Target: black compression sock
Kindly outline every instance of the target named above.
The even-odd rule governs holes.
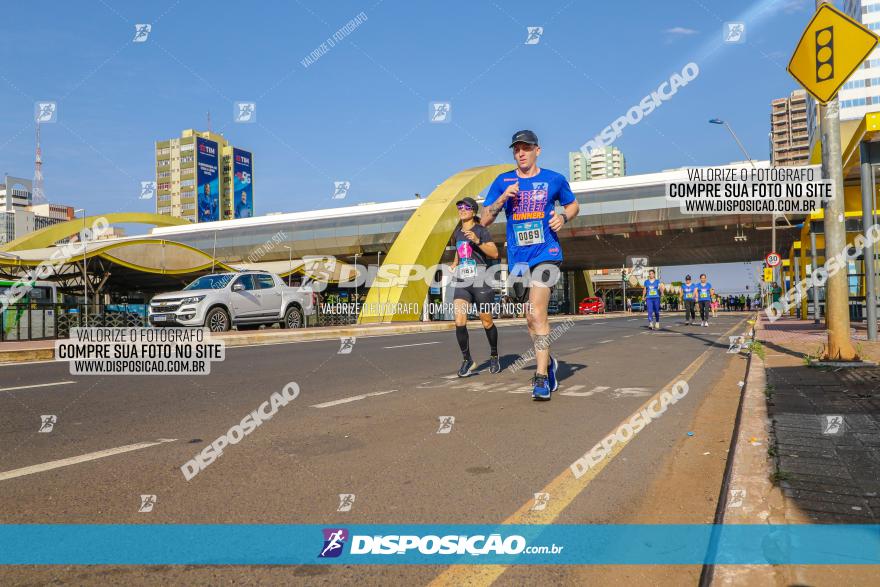
[[[456,337],[464,359],[471,359],[469,348],[469,341],[467,327],[465,326],[456,326]]]
[[[491,351],[490,352],[491,355],[497,356],[498,333],[496,325],[493,324],[490,328],[485,328],[486,335],[489,342]]]

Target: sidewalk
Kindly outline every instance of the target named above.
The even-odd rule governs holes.
[[[755,325],[755,340],[761,343],[753,350],[744,399],[742,417],[734,454],[724,519],[724,524],[880,524],[880,366],[843,369],[807,367],[805,355],[815,356],[827,338],[822,323],[784,318],[771,324],[762,311]],[[718,566],[715,572],[715,584],[785,585],[796,584],[813,585],[834,584],[830,572],[838,572],[836,584],[863,584],[875,567],[767,566],[743,567]],[[880,361],[880,343],[866,341],[864,326],[854,325],[852,338],[864,360]]]
[[[811,321],[781,320],[774,323],[763,323],[757,337],[766,347],[765,367],[768,387],[768,415],[771,419],[779,483],[787,500],[786,517],[788,522],[819,523],[880,523],[880,366],[845,369],[812,368],[804,365],[804,354],[815,355],[826,339],[825,332]],[[880,343],[866,342],[863,330],[852,335],[863,359],[878,361],[880,357]]]
[[[254,345],[337,339],[341,337],[364,337],[416,333],[453,331],[455,327],[453,321],[435,321],[431,322],[411,322],[341,326],[313,327],[293,330],[273,328],[250,331],[231,331],[224,333],[216,333],[211,336],[224,341],[227,347],[250,346]],[[0,342],[0,363],[19,362],[42,360],[52,360],[54,356],[55,339],[48,340]],[[621,312],[595,315],[556,315],[548,317],[551,325],[571,319],[577,321],[606,319],[628,315]],[[507,318],[493,321],[499,327],[525,325],[525,318]],[[468,324],[470,328],[482,328],[478,320],[470,320]]]

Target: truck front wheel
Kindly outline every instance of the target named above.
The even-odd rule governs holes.
[[[205,320],[205,324],[211,332],[225,332],[230,330],[231,325],[228,313],[222,307],[215,307],[208,311]]]

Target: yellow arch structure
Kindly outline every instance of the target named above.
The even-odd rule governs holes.
[[[78,233],[85,227],[90,229],[98,219],[104,219],[109,224],[127,223],[150,224],[156,226],[173,226],[191,224],[188,220],[170,216],[151,213],[129,212],[116,212],[72,220],[49,226],[11,241],[0,248],[0,251],[6,252],[50,247],[55,243]]]
[[[471,168],[453,175],[437,187],[411,217],[395,240],[385,259],[369,292],[359,318],[359,323],[377,323],[395,321],[412,321],[421,319],[421,310],[429,285],[424,279],[403,281],[396,275],[382,275],[386,266],[405,267],[416,265],[431,267],[440,261],[451,234],[458,221],[455,204],[462,197],[476,195],[491,183],[498,174],[513,170],[513,163]],[[410,271],[403,269],[399,273],[405,276]]]

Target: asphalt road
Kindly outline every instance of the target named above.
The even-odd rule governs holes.
[[[57,361],[0,367],[0,519],[5,523],[306,523],[339,525],[363,523],[499,523],[510,516],[663,387],[705,352],[705,362],[688,380],[689,394],[644,430],[564,508],[556,523],[611,523],[640,497],[656,472],[656,465],[682,435],[700,402],[728,363],[726,332],[745,319],[745,314],[723,314],[708,328],[681,326],[679,314],[666,318],[662,332],[647,331],[644,315],[577,322],[552,345],[560,363],[560,388],[551,402],[532,402],[528,385],[534,363],[520,371],[489,375],[486,364],[470,379],[455,378],[460,359],[453,332],[358,338],[350,354],[339,354],[339,341],[296,343],[228,349],[225,362],[214,363],[209,376],[70,376],[67,363]],[[443,567],[251,567],[14,567],[0,570],[0,584],[75,583],[173,584],[358,582],[427,584]],[[291,381],[302,389],[296,399],[188,482],[180,466]],[[531,347],[525,325],[500,328],[500,350],[505,368]],[[471,347],[478,365],[489,355],[482,330],[471,330]],[[87,461],[76,458],[139,443],[156,444]],[[21,469],[62,459],[78,461],[40,472]],[[153,512],[138,512],[142,493],[158,496]],[[37,432],[44,414],[58,416],[52,433]],[[356,495],[350,511],[339,511],[339,493]],[[454,416],[451,432],[438,435],[441,417]],[[531,575],[536,581],[553,575],[551,566]]]

